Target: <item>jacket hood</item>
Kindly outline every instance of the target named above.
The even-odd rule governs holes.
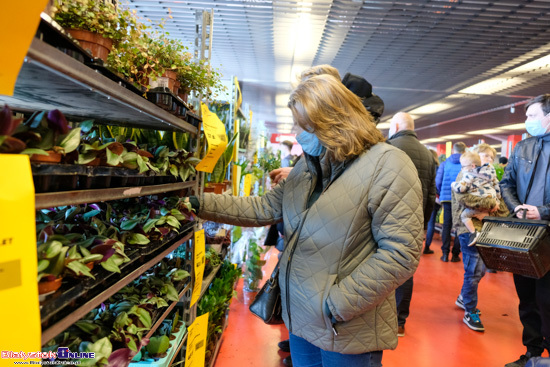
[[[451,160],[451,162],[455,164],[460,163],[460,158],[461,154],[460,153],[456,153],[451,155],[447,158],[447,160]]]

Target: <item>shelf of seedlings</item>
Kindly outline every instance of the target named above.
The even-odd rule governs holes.
[[[172,131],[183,130],[197,135],[199,118],[191,113],[189,117],[191,123],[181,118],[184,114],[179,117],[171,113],[116,82],[82,62],[66,54],[55,47],[35,38],[32,42],[16,83],[13,97],[0,95],[0,102],[20,111],[50,110],[57,109],[61,110],[65,115],[73,118],[92,119],[112,125],[114,121],[121,126],[146,128]]]
[[[178,303],[180,301],[173,301],[168,307],[159,317],[147,334],[143,337],[147,338],[150,338],[155,332],[162,323]],[[178,295],[178,300],[182,300],[181,299],[185,294],[187,292],[191,289],[191,283],[189,282]]]
[[[130,265],[125,267],[120,275],[115,277],[111,277],[103,282],[99,283],[93,288],[87,291],[79,297],[67,303],[67,299],[69,292],[63,292],[56,298],[51,299],[41,305],[42,331],[42,343],[43,345],[62,332],[89,312],[148,270],[181,245],[190,240],[194,234],[192,221],[183,232],[183,234],[161,246],[149,255],[141,257]]]
[[[93,202],[105,201],[135,197],[145,196],[190,188],[195,186],[198,183],[194,180],[192,181],[180,182],[176,183],[147,186],[127,187],[121,187],[101,189],[84,190],[41,193],[35,195],[35,209],[41,209],[74,204],[81,204]]]

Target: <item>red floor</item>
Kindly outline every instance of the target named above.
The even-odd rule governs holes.
[[[463,268],[462,263],[444,263],[440,261],[440,241],[434,241],[432,248],[437,252],[431,255],[422,255],[419,267],[415,275],[415,284],[410,316],[407,321],[405,337],[399,338],[399,344],[396,350],[384,352],[383,363],[385,367],[407,366],[418,367],[494,367],[501,367],[507,363],[515,360],[525,351],[521,341],[521,325],[519,321],[517,307],[518,303],[511,274],[502,272],[486,274],[480,283],[478,308],[482,310],[481,319],[486,329],[484,333],[472,331],[462,322],[463,312],[454,303],[462,285]],[[229,324],[224,334],[223,342],[215,366],[220,367],[275,367],[284,366],[281,360],[289,354],[278,351],[277,343],[289,336],[285,326],[268,326],[250,313],[243,302],[242,279],[238,287],[238,298],[233,300],[230,309]],[[276,249],[267,253],[269,259],[263,273],[269,275],[276,262]]]

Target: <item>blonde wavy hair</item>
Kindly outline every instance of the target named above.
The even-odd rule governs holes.
[[[496,159],[497,153],[495,149],[488,144],[484,143],[480,143],[475,149],[476,152],[479,153],[489,153],[492,155],[493,159],[493,161]]]
[[[358,97],[350,91],[337,79],[330,75],[315,75],[303,81],[291,92],[288,105],[292,112],[295,123],[308,132],[315,133],[321,143],[333,157],[336,161],[343,161],[350,157],[358,155],[367,150],[374,145],[385,140],[382,134],[375,126],[373,117],[368,113]]]
[[[303,71],[298,78],[299,82],[306,80],[314,76],[319,75],[328,74],[326,75],[331,75],[341,81],[340,75],[337,69],[332,66],[327,64],[322,64],[324,65],[319,65],[311,67]]]

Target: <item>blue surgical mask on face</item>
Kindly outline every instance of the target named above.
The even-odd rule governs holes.
[[[321,155],[325,148],[320,142],[316,135],[306,131],[301,132],[296,138],[298,142],[302,147],[303,151],[308,154],[316,157]]]
[[[526,120],[525,123],[526,129],[528,133],[532,136],[538,136],[546,134],[546,129],[542,127],[542,121],[540,120]]]

